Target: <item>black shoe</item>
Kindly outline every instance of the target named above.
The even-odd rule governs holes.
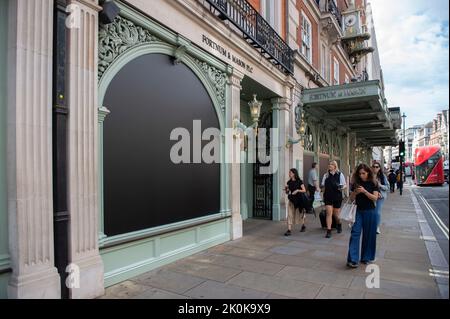
[[[307,226],[303,225],[300,231],[301,233],[302,231],[302,233],[306,231],[306,227]]]
[[[349,262],[347,263],[347,267],[352,268],[358,268],[359,265],[357,263]]]
[[[338,234],[342,233],[342,224],[337,224],[336,226],[337,232]]]
[[[291,236],[291,231],[289,230],[283,235],[286,236]]]
[[[331,238],[331,230],[327,230],[327,232],[325,238]]]

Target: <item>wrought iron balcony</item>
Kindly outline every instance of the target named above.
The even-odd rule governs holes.
[[[342,27],[342,15],[336,4],[333,0],[329,0],[328,2],[327,0],[327,11],[331,13],[336,19],[340,27],[341,25]]]
[[[274,29],[270,25],[246,0],[206,0],[209,5],[212,12],[217,14],[220,19],[229,21],[243,33],[245,39],[253,46],[261,51],[265,56],[269,60],[280,68],[284,73],[293,74],[293,51]]]

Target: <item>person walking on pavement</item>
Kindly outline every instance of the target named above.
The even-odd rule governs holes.
[[[357,168],[353,177],[353,186],[352,184],[350,199],[356,201],[357,208],[355,222],[352,227],[347,258],[347,266],[351,268],[358,268],[360,259],[364,265],[375,261],[376,249],[376,234],[377,222],[376,203],[379,197],[379,186],[376,177],[370,167],[365,164],[360,164]],[[361,260],[360,257],[360,245],[361,231],[363,234],[361,249]]]
[[[310,207],[313,207],[315,193],[320,191],[319,182],[319,178],[317,170],[317,163],[313,163],[308,175],[308,190],[310,202]]]
[[[379,197],[376,204],[376,211],[378,220],[377,221],[377,234],[381,233],[380,229],[381,221],[382,210],[383,208],[384,202],[388,195],[387,193],[389,189],[387,177],[385,175],[382,171],[380,162],[374,161],[372,167],[374,173],[376,177],[379,187],[380,191],[379,193]]]
[[[304,213],[304,205],[301,193],[306,193],[306,190],[302,180],[300,178],[297,169],[291,169],[289,172],[289,176],[290,180],[287,182],[287,186],[285,187],[285,191],[288,196],[289,201],[288,206],[288,214],[287,223],[288,229],[284,235],[289,237],[292,233],[292,225],[302,224],[301,232],[306,232],[306,227],[305,223],[306,221],[306,217]]]
[[[403,189],[403,182],[400,169],[398,171],[397,169],[396,176],[397,188],[400,192],[400,195],[402,195]]]
[[[395,186],[397,178],[396,174],[395,174],[393,169],[391,169],[389,174],[388,177],[389,182],[390,186],[390,191],[391,193],[395,193]]]
[[[338,165],[336,161],[331,161],[329,164],[328,171],[323,177],[321,186],[324,188],[324,200],[326,208],[327,217],[326,219],[327,229],[326,238],[331,238],[331,231],[332,227],[333,215],[335,216],[337,223],[336,227],[337,229],[337,233],[342,233],[342,224],[339,217],[341,209],[343,198],[342,194],[342,190],[346,188],[346,182],[344,174],[339,171]]]

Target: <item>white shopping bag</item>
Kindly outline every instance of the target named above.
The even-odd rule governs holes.
[[[340,219],[348,222],[352,224],[355,222],[356,214],[357,207],[354,202],[352,203],[345,203],[342,207],[341,213],[340,215]]]
[[[321,193],[320,191],[316,191],[314,195],[314,201],[315,201],[319,202],[322,201]]]

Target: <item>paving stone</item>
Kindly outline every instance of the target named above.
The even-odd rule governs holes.
[[[291,266],[287,266],[281,271],[276,275],[284,278],[292,278],[296,280],[304,281],[318,284],[338,287],[343,288],[348,288],[352,282],[354,276],[338,273],[318,270]]]
[[[247,272],[242,272],[242,273],[230,280],[228,283],[239,286],[257,290],[276,294],[294,298],[305,299],[313,299],[319,292],[322,285],[315,284],[286,278],[265,275]]]
[[[243,257],[253,259],[262,260],[272,255],[272,252],[268,251],[261,251],[250,249],[243,248],[239,248],[235,247],[222,253],[222,254],[235,256],[238,257]]]
[[[159,288],[168,291],[182,294],[188,290],[200,284],[206,280],[203,278],[195,277],[191,275],[178,273],[167,269],[162,269],[148,273],[146,276],[141,276],[135,280],[138,284],[150,286],[155,288]]]
[[[178,263],[174,265],[169,265],[168,268],[169,269],[176,272],[187,274],[194,276],[208,279],[223,282],[227,281],[241,272],[240,270],[231,268],[223,267],[215,265],[209,264],[200,264],[192,262],[190,263]]]
[[[228,256],[221,255],[216,257],[213,261],[214,264],[246,271],[250,271],[265,274],[273,275],[277,273],[285,266],[280,264],[263,261],[254,260],[242,257]]]
[[[311,258],[307,258],[303,256],[293,256],[287,255],[273,254],[264,260],[272,263],[276,263],[284,265],[294,266],[305,267],[309,267],[314,268],[314,266],[319,262],[316,260]]]
[[[137,295],[132,298],[133,299],[189,299],[188,297],[181,295],[155,288],[150,288],[144,292]]]
[[[349,289],[341,288],[334,287],[324,286],[321,290],[316,298],[317,299],[363,299],[365,293],[361,291]]]
[[[272,300],[281,299],[296,299],[294,298],[285,296],[277,294],[272,293],[268,295],[265,299],[274,299]]]
[[[101,299],[128,299],[140,294],[149,289],[150,287],[136,283],[129,280],[113,286],[106,289],[105,294]]]
[[[278,254],[291,255],[297,255],[308,251],[308,249],[304,248],[295,247],[284,245],[285,246],[280,246],[274,247],[269,250],[270,252]]]
[[[386,295],[379,294],[375,293],[367,292],[364,295],[364,299],[398,299],[397,297]]]
[[[387,295],[399,298],[412,299],[434,299],[439,298],[439,293],[437,287],[430,287],[416,286],[399,282],[380,279],[380,288],[369,289],[366,285],[366,279],[361,277],[355,277],[351,283],[350,288],[383,295]]]
[[[200,285],[190,290],[185,293],[189,297],[197,299],[263,299],[267,297],[268,293],[255,290],[222,283],[214,281],[206,281]]]

